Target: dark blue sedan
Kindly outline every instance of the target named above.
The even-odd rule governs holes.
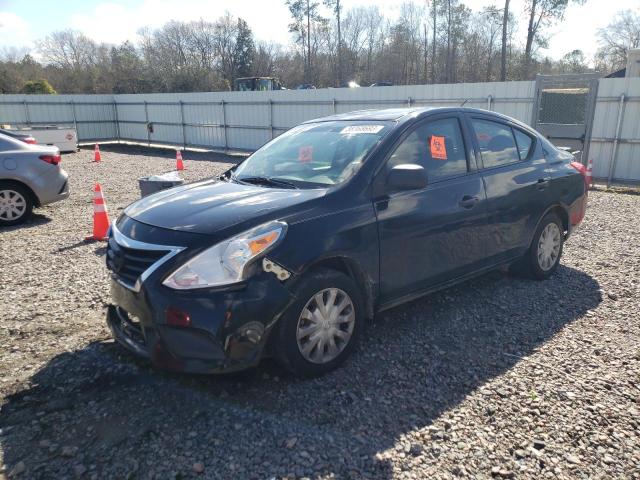
[[[112,273],[112,299],[107,320],[116,341],[162,368],[205,373],[232,371],[255,365],[265,355],[272,355],[286,368],[301,376],[319,375],[340,365],[352,350],[365,320],[386,309],[502,266],[516,264],[535,279],[545,279],[557,269],[565,240],[584,217],[587,193],[583,166],[529,127],[509,117],[487,111],[463,108],[417,108],[354,112],[306,122],[279,136],[222,176],[160,192],[130,205],[111,229],[106,262]]]

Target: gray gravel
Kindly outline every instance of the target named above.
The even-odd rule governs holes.
[[[586,221],[566,246],[563,264],[552,279],[539,283],[496,272],[385,313],[367,328],[359,349],[342,369],[318,379],[303,381],[291,377],[267,359],[257,369],[234,375],[211,377],[162,373],[129,355],[111,341],[104,323],[105,305],[109,302],[103,244],[82,242],[91,229],[93,182],[101,182],[112,219],[138,195],[137,177],[171,170],[174,152],[119,146],[103,147],[103,163],[93,165],[88,149],[62,158],[71,176],[72,195],[68,201],[38,210],[32,224],[0,231],[0,418],[0,478],[298,478],[640,478],[640,327],[637,316],[640,309],[640,196],[592,192]],[[185,177],[189,181],[220,173],[236,159],[213,154],[187,152]]]

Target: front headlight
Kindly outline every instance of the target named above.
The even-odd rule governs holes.
[[[285,222],[273,221],[242,233],[220,243],[206,250],[188,261],[172,273],[162,284],[168,287],[182,290],[227,285],[239,282],[244,279],[245,268],[255,258],[264,254],[278,243],[284,236],[287,226]]]

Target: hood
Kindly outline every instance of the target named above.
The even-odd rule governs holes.
[[[274,219],[278,216],[277,212],[292,206],[323,196],[327,190],[321,189],[283,189],[241,184],[215,180],[209,180],[170,189],[146,197],[128,206],[123,213],[139,222],[158,227],[195,233],[214,234],[222,230],[254,219],[258,220],[269,215]]]

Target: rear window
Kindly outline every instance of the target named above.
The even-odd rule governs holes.
[[[7,151],[11,151],[21,149],[24,144],[20,141],[13,138],[7,135],[0,134],[0,152]]]

